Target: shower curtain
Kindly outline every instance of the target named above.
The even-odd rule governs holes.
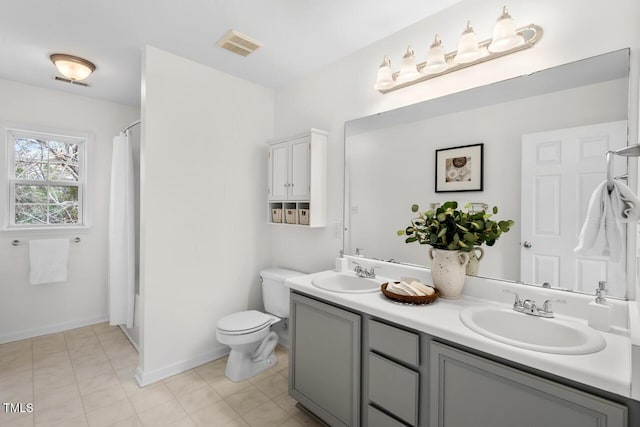
[[[112,159],[110,205],[109,240],[109,267],[108,276],[110,325],[124,325],[128,328],[133,328],[135,295],[135,222],[133,154],[128,132],[119,135],[114,138]]]

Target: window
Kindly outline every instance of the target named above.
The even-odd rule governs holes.
[[[87,136],[69,135],[37,132],[6,128],[9,180],[8,196],[9,196],[8,228],[13,229],[78,227],[88,225],[86,218],[86,162]]]

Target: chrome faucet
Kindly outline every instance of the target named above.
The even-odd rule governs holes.
[[[358,277],[365,278],[376,278],[375,269],[380,267],[374,266],[373,266],[369,269],[363,268],[361,265],[354,261],[352,261],[352,262],[354,266],[354,272]]]
[[[522,313],[539,317],[548,318],[553,318],[554,314],[552,308],[552,302],[561,303],[566,303],[566,300],[556,300],[546,299],[541,307],[536,306],[536,301],[529,299],[521,300],[519,296],[516,292],[508,290],[504,290],[504,293],[513,294],[515,298],[513,306],[513,310]]]

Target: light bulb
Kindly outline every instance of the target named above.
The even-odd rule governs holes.
[[[377,75],[377,79],[374,88],[379,91],[386,90],[392,88],[395,84],[390,64],[390,58],[387,56],[385,56],[378,70]]]
[[[432,74],[439,73],[445,71],[448,67],[440,38],[436,34],[434,41],[430,47],[427,57],[427,61],[423,71],[426,74]]]
[[[478,45],[477,35],[475,33],[471,24],[471,21],[467,21],[467,27],[460,37],[457,52],[453,60],[455,63],[462,64],[472,62],[479,58],[481,55]]]
[[[413,49],[409,45],[402,61],[400,72],[396,81],[396,84],[400,84],[414,80],[420,76],[420,74],[417,69],[417,66]]]
[[[502,14],[498,19],[494,28],[492,40],[488,47],[489,52],[502,52],[513,48],[520,45],[524,44],[524,38],[520,35],[516,33],[512,17],[509,14],[506,6],[504,6]]]

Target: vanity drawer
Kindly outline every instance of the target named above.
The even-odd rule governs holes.
[[[415,366],[419,366],[419,335],[415,333],[410,332],[381,323],[374,320],[369,320],[368,324],[369,328],[369,348],[391,357],[399,361]]]
[[[372,406],[370,404],[368,407],[368,427],[406,427],[406,425],[398,421]]]
[[[369,400],[412,426],[416,426],[418,421],[419,397],[419,374],[416,372],[373,353],[369,353]]]

